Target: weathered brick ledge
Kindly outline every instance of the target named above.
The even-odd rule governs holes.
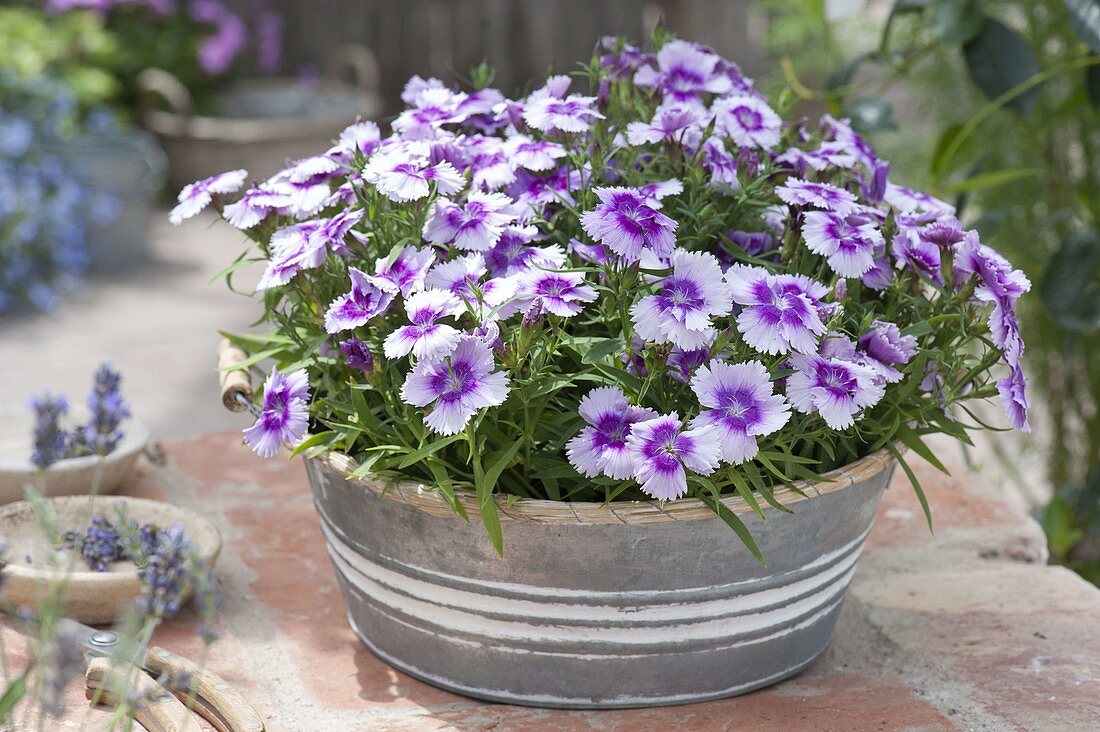
[[[208,655],[211,668],[239,687],[265,715],[271,730],[326,730],[545,729],[549,730],[780,729],[790,730],[1095,729],[1100,725],[1100,591],[1063,568],[1045,566],[1045,539],[1036,523],[997,497],[995,489],[961,468],[949,479],[926,465],[916,466],[934,510],[936,535],[930,536],[915,497],[900,472],[881,505],[874,529],[843,608],[837,636],[828,653],[803,674],[770,689],[739,698],[670,709],[598,712],[557,712],[481,703],[434,689],[387,667],[362,648],[345,624],[343,607],[324,548],[300,462],[256,460],[239,442],[239,432],[166,443],[169,467],[144,469],[129,493],[167,499],[203,512],[218,524],[228,542],[217,569],[224,589],[226,635]],[[182,617],[160,630],[155,643],[194,657],[201,653],[192,617]],[[71,712],[56,728],[95,728],[102,712],[87,713],[81,690],[74,684],[67,697]],[[11,664],[20,663],[21,637],[5,628],[3,638]]]

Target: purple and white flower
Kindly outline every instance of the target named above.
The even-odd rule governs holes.
[[[196,215],[211,203],[214,194],[231,194],[241,189],[247,176],[247,170],[235,170],[216,175],[187,185],[182,189],[178,196],[178,203],[169,214],[169,221],[174,225],[180,225],[183,221]]]
[[[742,147],[769,150],[779,144],[782,121],[766,102],[757,96],[747,95],[737,95],[717,99],[711,107],[711,112],[714,116],[716,129]]]
[[[840,359],[811,354],[795,354],[789,359],[796,372],[787,379],[786,395],[794,409],[802,413],[819,413],[829,427],[838,430],[850,428],[864,409],[874,406],[885,394],[885,382],[871,367]]]
[[[631,405],[628,399],[619,389],[612,387],[601,387],[592,390],[581,399],[578,410],[580,415],[588,425],[567,444],[566,451],[570,463],[578,472],[587,477],[595,477],[601,474],[620,480],[632,477],[635,472],[633,463],[627,449],[626,443],[634,424],[655,418],[659,415],[653,410]]]
[[[244,439],[259,456],[267,458],[274,457],[281,445],[293,446],[302,440],[308,427],[309,381],[304,368],[284,375],[274,367],[265,384],[262,411],[255,423],[244,431]]]
[[[657,294],[644,297],[631,308],[631,316],[636,332],[648,341],[658,343],[671,343],[685,349],[695,349],[708,346],[718,334],[711,321],[711,317],[728,315],[733,307],[718,259],[709,253],[677,249],[672,258],[673,272],[660,281],[660,290]]]
[[[856,211],[858,207],[855,195],[845,190],[829,184],[811,182],[796,178],[789,178],[784,184],[775,189],[777,196],[786,203],[793,206],[811,206],[825,210],[841,216],[845,216]]]
[[[291,197],[286,193],[264,184],[249,189],[234,203],[226,205],[223,210],[223,215],[228,223],[241,230],[246,230],[255,226],[273,212],[286,213],[292,205]]]
[[[399,152],[380,152],[373,155],[364,170],[364,178],[369,182],[374,184],[383,195],[396,202],[403,203],[421,199],[429,194],[431,183],[435,183],[437,191],[443,195],[453,195],[462,190],[466,182],[464,177],[449,163],[444,161],[431,165],[426,158],[411,158]]]
[[[544,132],[556,130],[572,133],[586,132],[590,127],[592,120],[605,118],[595,107],[596,97],[571,95],[563,99],[552,96],[546,96],[527,103],[523,113],[523,119],[531,128]]]
[[[484,254],[484,260],[493,276],[504,277],[520,273],[533,266],[537,266],[546,269],[563,269],[565,261],[565,253],[558,244],[542,247],[531,246],[531,242],[539,235],[539,230],[533,226],[514,226],[506,228],[495,246]]]
[[[759,361],[732,364],[713,360],[709,365],[700,367],[691,381],[692,388],[704,409],[692,423],[693,426],[711,426],[719,438],[723,462],[739,464],[755,457],[758,451],[757,438],[777,431],[786,424],[790,416],[790,408],[783,396],[774,394],[772,384],[766,367]]]
[[[1010,375],[995,383],[1002,400],[1004,410],[1014,428],[1026,432],[1031,430],[1028,418],[1029,405],[1026,395],[1026,381],[1021,367],[1018,364],[1010,367]]]
[[[768,355],[785,354],[792,351],[805,354],[816,352],[819,338],[828,330],[820,315],[821,301],[829,291],[826,286],[801,275],[770,275],[762,268],[736,264],[725,273],[735,302],[744,307],[737,318],[738,330],[750,346]]]
[[[627,439],[627,452],[634,466],[634,476],[645,493],[656,499],[667,500],[681,497],[687,493],[686,469],[702,475],[710,475],[719,465],[721,448],[717,434],[712,427],[704,426],[683,430],[679,415],[674,412],[634,424]]]
[[[597,188],[592,189],[601,202],[594,210],[581,214],[582,227],[591,237],[631,263],[639,261],[645,248],[662,258],[670,257],[674,247],[677,222],[650,206],[647,198],[634,188]]]
[[[502,404],[508,395],[508,378],[503,372],[493,372],[494,360],[490,347],[476,336],[463,335],[449,356],[437,361],[420,360],[408,375],[401,389],[401,397],[406,403],[419,407],[432,407],[425,419],[425,424],[434,432],[444,435],[456,434],[465,428],[474,414],[485,408]]]
[[[384,352],[387,358],[396,359],[411,353],[419,359],[432,361],[442,359],[454,349],[462,335],[460,331],[452,326],[437,322],[443,318],[463,312],[463,305],[454,294],[441,290],[426,290],[414,294],[405,300],[404,305],[410,324],[399,328],[386,338],[383,345]]]
[[[435,260],[435,253],[429,249],[418,249],[410,244],[394,255],[376,260],[376,276],[386,279],[398,287],[403,297],[407,297],[412,293],[417,292],[423,289],[427,272]]]
[[[539,172],[551,170],[556,167],[558,159],[566,157],[568,153],[562,145],[556,142],[545,140],[535,140],[525,135],[515,134],[505,141],[503,148],[506,157],[512,161],[515,167],[520,167],[530,171]]]
[[[353,267],[349,267],[349,275],[352,285],[350,292],[335,299],[330,305],[324,317],[324,325],[327,333],[333,334],[364,325],[375,317],[387,311],[399,290],[390,280],[380,277],[367,274]]]
[[[917,229],[910,227],[901,227],[894,237],[891,246],[891,250],[897,265],[902,268],[907,267],[927,277],[938,284],[944,284],[941,267],[941,248],[934,243],[922,237]]]
[[[660,106],[651,122],[632,122],[627,125],[626,138],[630,145],[635,146],[658,143],[668,140],[675,140],[696,123],[700,116],[698,110],[690,106],[674,104]]]
[[[870,359],[877,363],[888,382],[894,383],[901,380],[903,374],[895,367],[908,363],[917,353],[917,340],[915,336],[902,334],[896,324],[875,319],[869,331],[860,336],[858,343],[859,349]]]
[[[301,270],[319,268],[330,250],[339,253],[347,253],[343,240],[364,215],[363,210],[345,209],[329,219],[318,219],[291,225],[275,232],[271,239],[271,258],[255,289],[261,291],[286,284]]]
[[[844,277],[860,277],[873,268],[875,252],[884,246],[883,236],[873,222],[866,217],[854,214],[843,217],[827,211],[811,211],[804,214],[802,233],[808,249],[816,254],[826,257],[828,264],[838,274]]]
[[[594,302],[597,298],[596,290],[587,284],[583,273],[563,271],[560,272],[531,268],[518,275],[518,292],[523,304],[516,304],[523,309],[528,309],[531,304],[537,303],[539,313],[548,313],[562,317],[571,317],[581,313],[584,303]]]
[[[989,317],[989,325],[993,341],[1004,353],[1006,363],[1011,367],[1018,366],[1024,347],[1015,310],[1016,300],[1031,288],[1031,283],[1022,271],[1013,269],[1010,263],[993,249],[980,243],[977,231],[968,231],[961,242],[954,247],[954,271],[957,277],[971,275],[978,279],[974,294],[975,301],[994,305]]]
[[[432,213],[424,225],[423,234],[426,241],[438,244],[452,244],[457,248],[472,251],[484,251],[493,247],[498,241],[506,226],[517,218],[517,213],[512,200],[503,194],[474,191],[468,194],[464,205],[445,199],[440,199],[435,202]]]
[[[343,341],[339,343],[339,348],[344,356],[346,364],[350,367],[366,373],[372,373],[374,366],[374,358],[368,345],[359,339],[352,338]]]
[[[697,102],[703,94],[724,94],[731,90],[731,80],[717,69],[720,59],[717,55],[695,44],[681,40],[674,40],[665,44],[655,56],[657,68],[647,64],[638,68],[633,81],[638,86],[657,89],[669,100],[688,103]]]

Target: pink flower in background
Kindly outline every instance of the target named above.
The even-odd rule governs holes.
[[[404,304],[410,324],[399,328],[385,339],[384,352],[387,358],[394,359],[413,353],[418,359],[439,360],[451,352],[461,337],[461,332],[452,326],[436,322],[443,318],[463,312],[463,305],[454,294],[441,290],[426,290],[410,296]]]
[[[388,310],[399,288],[388,280],[381,277],[369,275],[351,266],[348,273],[352,284],[351,292],[334,299],[324,317],[325,331],[332,334],[364,325],[372,319]]]
[[[493,247],[501,237],[505,226],[515,220],[517,216],[513,201],[503,194],[473,191],[468,194],[464,203],[460,204],[446,199],[438,199],[434,205],[432,213],[424,225],[423,234],[426,241],[438,244],[451,244],[460,249],[471,251],[484,251]]]
[[[733,300],[744,307],[737,318],[738,330],[750,346],[768,355],[785,354],[794,351],[800,353],[816,353],[819,338],[827,331],[819,313],[820,301],[829,291],[826,286],[800,275],[770,275],[762,268],[736,264],[727,271],[726,278],[731,288]]]
[[[677,222],[648,205],[648,199],[633,188],[598,188],[592,190],[602,202],[593,210],[582,214],[581,221],[583,228],[589,235],[632,264],[641,258],[643,249],[648,248],[660,257],[670,257],[674,247]]]
[[[758,148],[769,150],[779,144],[782,121],[763,99],[749,95],[718,98],[710,108],[715,120],[717,130],[728,137],[741,147]]]
[[[675,412],[634,424],[627,440],[627,450],[634,467],[634,475],[644,492],[654,498],[664,500],[679,498],[687,493],[686,468],[703,475],[709,475],[718,467],[720,459],[720,445],[718,437],[713,428],[706,425],[684,431],[679,417]]]
[[[231,194],[241,189],[247,176],[247,170],[235,170],[216,175],[187,185],[182,189],[178,196],[178,204],[169,212],[169,221],[175,225],[180,225],[183,221],[196,215],[211,203],[213,194]]]
[[[244,439],[259,456],[267,458],[273,457],[282,445],[293,446],[302,440],[308,427],[308,402],[310,397],[308,377],[304,368],[284,375],[274,368],[265,383],[262,411],[256,422],[244,431]]]
[[[569,461],[583,476],[594,477],[601,474],[620,480],[632,477],[636,470],[625,445],[635,423],[656,418],[658,414],[652,410],[631,405],[621,390],[613,387],[600,387],[588,392],[580,401],[578,412],[588,425],[565,446]]]
[[[503,372],[493,372],[494,362],[491,348],[481,340],[473,336],[462,336],[452,352],[443,359],[436,361],[420,360],[407,377],[401,389],[401,399],[414,406],[432,408],[424,420],[426,425],[436,433],[444,435],[456,434],[466,426],[473,415],[482,409],[503,403],[508,393],[508,379]]]
[[[720,442],[723,462],[738,464],[755,457],[758,450],[757,438],[777,431],[786,424],[790,416],[790,408],[783,396],[774,394],[767,369],[758,360],[735,364],[713,361],[709,365],[700,367],[691,381],[692,388],[704,409],[692,423],[693,426],[709,426],[713,428]]]
[[[718,334],[710,319],[715,316],[728,315],[733,307],[718,259],[711,254],[677,249],[672,258],[673,272],[659,282],[659,293],[641,298],[631,309],[631,318],[637,333],[648,341],[658,343],[672,343],[684,349],[695,349],[708,346]]]
[[[841,359],[824,357],[814,354],[794,354],[790,360],[796,372],[787,379],[787,396],[795,410],[804,413],[818,412],[831,429],[842,430],[851,427],[862,410],[874,406],[883,396],[885,391],[884,382],[872,368]]]

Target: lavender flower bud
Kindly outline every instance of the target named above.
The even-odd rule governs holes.
[[[107,361],[97,371],[92,389],[87,398],[87,405],[91,414],[90,421],[79,431],[78,440],[83,447],[82,452],[104,456],[113,452],[124,435],[120,428],[121,423],[131,416],[128,405],[120,392],[121,376]]]
[[[890,166],[889,161],[876,161],[872,177],[869,185],[865,191],[865,196],[869,202],[878,202],[882,200],[885,194]]]

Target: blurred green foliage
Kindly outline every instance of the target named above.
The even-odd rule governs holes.
[[[892,164],[891,178],[955,201],[961,219],[1028,273],[1036,287],[1019,302],[1037,411],[1037,435],[1047,452],[1047,473],[1056,493],[1042,515],[1054,559],[1071,565],[1096,582],[1100,575],[1100,234],[1100,0],[900,0],[869,3],[846,18],[829,18],[825,3],[764,0],[769,17],[769,50],[783,58],[784,83],[791,83],[805,105],[850,117]]]
[[[118,77],[123,55],[116,36],[107,30],[99,16],[88,11],[72,12],[62,16],[50,16],[40,11],[23,7],[0,7],[0,68],[25,80],[41,76],[57,76],[71,89],[83,111],[117,103],[124,88]]]

